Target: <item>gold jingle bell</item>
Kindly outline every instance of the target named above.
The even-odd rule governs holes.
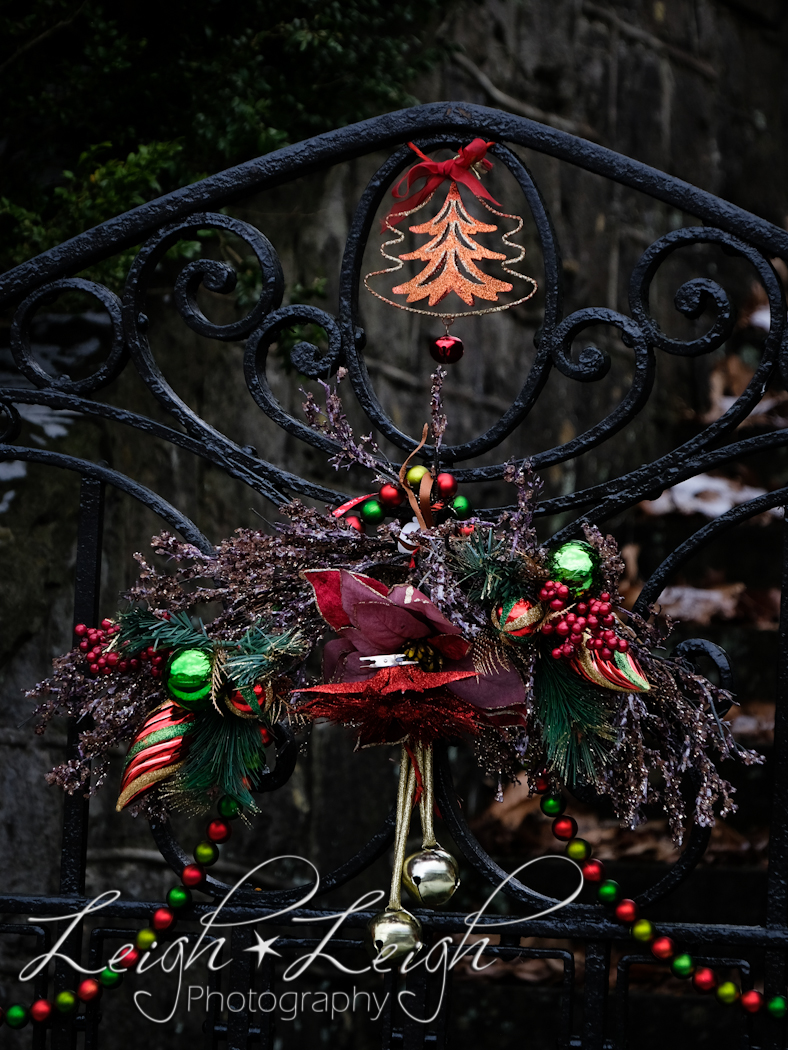
[[[425,848],[407,858],[404,863],[402,881],[410,893],[424,906],[433,907],[446,903],[460,885],[458,864],[453,856],[439,847]]]
[[[381,956],[385,952],[386,961],[390,962],[399,960],[411,953],[417,952],[422,946],[421,936],[422,930],[420,921],[405,909],[396,909],[388,908],[371,919],[367,927],[370,938],[373,958]]]

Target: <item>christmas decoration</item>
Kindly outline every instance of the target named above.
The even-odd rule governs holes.
[[[367,274],[364,280],[367,290],[386,303],[407,311],[442,318],[446,334],[432,342],[429,353],[440,363],[454,363],[464,354],[462,341],[449,335],[448,329],[457,317],[474,316],[509,309],[529,300],[537,290],[537,282],[513,269],[525,256],[525,250],[510,239],[523,229],[522,217],[496,210],[492,205],[497,203],[481,183],[479,175],[493,167],[485,155],[491,144],[477,138],[449,161],[433,161],[413,144],[408,144],[422,159],[400,181],[391,193],[397,202],[382,221],[382,232],[394,232],[394,238],[383,242],[380,250],[383,258],[393,263],[391,267]],[[414,214],[429,203],[444,181],[449,181],[448,192],[442,205],[431,219],[409,227],[411,233],[428,237],[427,241],[412,251],[395,256],[386,249],[402,244],[405,235],[395,228],[402,219]],[[515,222],[514,228],[502,236],[502,243],[513,255],[490,249],[475,239],[477,235],[497,232],[498,224],[481,221],[469,212],[460,192],[462,184],[493,216]],[[404,303],[393,300],[370,285],[372,279],[399,272],[407,261],[423,262],[423,269],[410,279],[394,286],[390,294],[405,297]],[[513,291],[513,283],[491,276],[477,264],[497,261],[505,275],[528,283],[530,290],[512,302],[499,303],[499,295]],[[451,296],[472,309],[453,308],[443,313],[410,305],[427,300],[427,307],[435,307]],[[423,178],[427,180],[423,188],[406,196],[399,191],[405,183],[408,191]],[[476,300],[498,304],[490,307],[476,308]]]

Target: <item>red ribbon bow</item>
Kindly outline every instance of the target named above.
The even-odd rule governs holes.
[[[478,197],[485,198],[495,204],[499,204],[487,191],[471,169],[473,165],[480,163],[488,171],[494,166],[486,157],[486,150],[495,143],[476,138],[467,146],[460,149],[457,157],[439,163],[431,159],[410,141],[408,146],[424,160],[416,164],[401,178],[392,191],[392,196],[400,202],[394,205],[382,223],[382,232],[401,221],[405,214],[424,203],[441,183],[447,179],[464,184]],[[402,184],[406,183],[406,192],[410,191],[413,184],[421,178],[428,179],[424,187],[407,197],[399,191]]]

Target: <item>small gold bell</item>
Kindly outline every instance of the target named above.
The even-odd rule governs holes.
[[[421,947],[421,922],[405,909],[392,909],[388,908],[371,919],[367,927],[371,939],[372,957],[378,957],[386,950],[386,961],[393,962],[403,958],[412,952],[417,952]]]
[[[424,906],[433,907],[446,903],[460,885],[458,864],[454,857],[438,846],[423,849],[407,858],[404,863],[402,881],[410,893]]]

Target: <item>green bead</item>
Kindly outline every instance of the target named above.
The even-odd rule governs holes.
[[[654,928],[651,922],[645,919],[639,919],[632,925],[631,932],[634,939],[643,942],[648,942],[654,939],[655,933]]]
[[[239,802],[233,797],[225,795],[218,801],[218,811],[221,816],[227,819],[234,819],[240,816],[243,808]]]
[[[13,1029],[20,1029],[26,1026],[29,1020],[29,1013],[26,1007],[20,1004],[13,1004],[6,1009],[5,1016],[5,1020],[9,1027]]]
[[[428,469],[422,465],[412,466],[407,472],[406,477],[408,483],[411,487],[415,487],[419,486],[424,476],[428,473]]]
[[[123,975],[107,967],[101,973],[98,978],[100,984],[109,989],[113,989],[117,987],[122,983]]]
[[[577,592],[582,592],[586,590],[592,585],[595,573],[599,563],[599,557],[590,545],[582,541],[570,541],[561,545],[549,555],[547,566],[552,578],[569,586]]]
[[[766,1004],[766,1008],[769,1014],[776,1019],[783,1019],[788,1011],[788,1001],[784,996],[777,995],[768,1000]]]
[[[451,503],[451,509],[455,517],[461,520],[465,520],[470,517],[473,512],[473,507],[471,501],[465,496],[459,495]]]
[[[574,861],[578,862],[582,862],[588,859],[592,853],[592,847],[587,841],[580,838],[574,838],[567,844],[565,852],[568,857]]]
[[[620,893],[620,886],[615,880],[607,879],[600,883],[597,891],[597,895],[600,902],[604,904],[614,904],[619,899]]]
[[[167,895],[167,903],[169,907],[175,910],[189,906],[192,902],[192,895],[190,890],[186,887],[178,885],[170,889]]]
[[[720,984],[716,990],[716,996],[719,1001],[726,1005],[730,1005],[736,1002],[739,997],[739,991],[738,986],[733,982],[727,981]]]
[[[64,990],[57,994],[54,1001],[56,1009],[62,1013],[69,1013],[76,1009],[78,1002],[77,997],[75,992],[71,990]]]
[[[220,852],[218,846],[208,840],[203,840],[196,846],[193,854],[196,862],[205,866],[212,866],[219,858]]]
[[[550,817],[555,817],[561,815],[564,811],[566,807],[566,803],[562,796],[555,796],[547,795],[542,797],[540,803],[540,807],[543,813]]]
[[[148,951],[156,944],[157,938],[156,932],[151,928],[144,928],[137,932],[135,943],[136,947],[142,951]]]
[[[371,525],[379,524],[385,518],[385,512],[383,507],[377,500],[371,499],[362,504],[360,511],[360,515],[363,521]]]
[[[695,970],[695,966],[692,957],[685,952],[674,957],[671,963],[671,969],[674,975],[681,978],[686,978],[691,976]]]
[[[209,653],[200,649],[186,649],[175,654],[169,663],[166,679],[166,687],[171,699],[188,710],[204,708],[208,704],[211,692],[212,664]]]

